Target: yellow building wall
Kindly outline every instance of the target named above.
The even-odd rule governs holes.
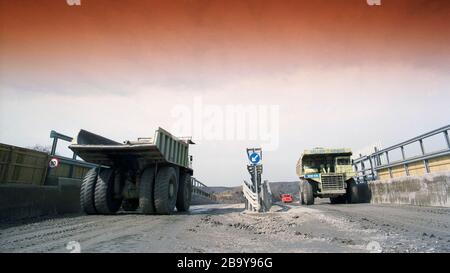
[[[408,163],[409,173],[412,176],[418,176],[423,175],[427,172],[426,171],[423,161],[413,163],[409,164]]]
[[[450,156],[445,156],[439,157],[429,160],[428,162],[430,173],[450,171]],[[420,161],[408,164],[409,176],[418,176],[426,174],[426,170],[423,161]],[[395,166],[395,167],[391,168],[392,178],[395,178],[407,176],[406,172],[403,165]],[[389,168],[378,170],[378,179],[383,180],[390,179]]]
[[[445,156],[443,157],[434,159],[430,159],[429,162],[430,172],[435,172],[450,171],[450,156]]]
[[[387,169],[382,169],[378,171],[378,179],[381,180],[385,180],[390,179],[390,177],[388,169],[386,168]]]

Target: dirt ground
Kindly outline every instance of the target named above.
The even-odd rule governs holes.
[[[270,213],[258,214],[245,212],[242,204],[221,204],[192,206],[190,214],[178,214],[167,216],[158,216],[121,213],[113,216],[103,216],[67,215],[63,217],[17,223],[0,223],[0,252],[70,252],[66,247],[69,242],[74,241],[79,242],[81,252],[378,252],[450,252],[450,209],[446,208],[365,204],[333,205],[323,202],[313,206],[275,205]]]

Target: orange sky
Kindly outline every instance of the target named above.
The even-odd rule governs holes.
[[[64,0],[31,0],[17,1],[1,0],[1,39],[0,52],[2,65],[26,71],[46,68],[70,73],[71,69],[108,70],[127,73],[138,67],[154,73],[195,68],[202,71],[220,73],[232,70],[269,70],[286,69],[300,65],[318,65],[333,66],[379,62],[393,62],[432,67],[448,66],[450,58],[450,1],[396,0],[383,0],[381,6],[368,6],[364,0],[320,1],[267,1],[263,0],[221,1],[210,0],[154,1],[131,0],[127,1],[95,0],[82,0],[82,6],[68,6]]]

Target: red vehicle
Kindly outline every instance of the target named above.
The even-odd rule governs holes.
[[[290,194],[281,194],[280,197],[282,202],[285,203],[289,203],[293,202],[293,196]]]

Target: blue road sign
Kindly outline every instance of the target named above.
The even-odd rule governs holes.
[[[257,153],[252,153],[251,155],[250,153],[249,159],[252,164],[258,164],[260,162],[261,158],[259,154]]]

